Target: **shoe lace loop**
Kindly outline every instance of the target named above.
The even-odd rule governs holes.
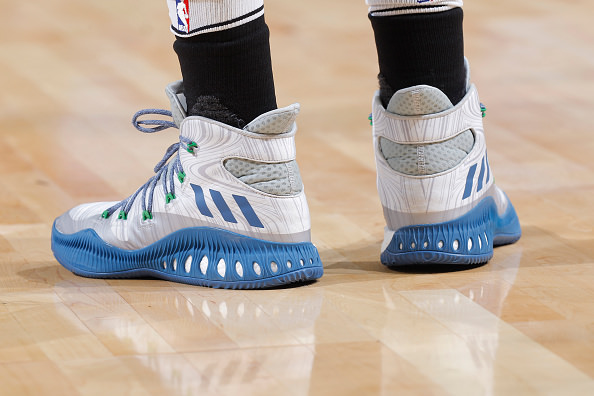
[[[166,120],[139,120],[140,117],[146,115],[159,115],[168,117],[172,117],[171,111],[162,109],[144,109],[135,113],[133,117],[132,122],[135,128],[144,133],[152,133],[161,131],[170,128],[177,128],[177,126],[174,122]],[[142,125],[153,125],[153,127],[145,127]]]
[[[153,198],[155,190],[160,181],[165,193],[166,203],[170,203],[175,197],[175,175],[182,184],[186,176],[179,155],[179,149],[182,148],[192,153],[197,146],[195,142],[190,139],[180,135],[179,142],[173,144],[168,147],[163,157],[154,168],[155,175],[139,188],[130,196],[105,210],[102,215],[103,218],[108,218],[119,209],[118,219],[126,220],[129,212],[138,196],[142,196],[142,214],[143,220],[152,219]],[[135,113],[132,119],[132,123],[137,130],[144,133],[154,133],[162,131],[169,128],[179,128],[173,121],[157,119],[152,120],[148,119],[141,120],[140,117],[148,115],[158,115],[168,117],[172,117],[171,111],[160,109],[144,109]],[[175,156],[175,159],[169,160]]]

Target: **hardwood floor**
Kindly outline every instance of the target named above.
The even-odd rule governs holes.
[[[74,205],[88,201],[121,199],[147,180],[166,147],[176,139],[176,131],[142,136],[130,126],[131,115],[140,108],[169,106],[162,89],[180,76],[164,1],[66,1],[20,2],[0,0],[0,324],[0,395],[407,395],[594,395],[594,145],[592,115],[594,104],[594,2],[468,1],[465,7],[466,51],[482,100],[489,108],[485,124],[491,164],[497,181],[514,202],[524,230],[518,244],[496,249],[495,257],[485,266],[459,272],[394,272],[378,263],[384,222],[375,186],[375,170],[368,117],[378,69],[375,50],[364,1],[271,1],[266,5],[279,105],[300,101],[298,156],[312,214],[313,237],[325,264],[325,276],[315,284],[278,290],[244,291],[215,290],[154,280],[94,280],[75,276],[55,262],[49,245],[52,220]]]

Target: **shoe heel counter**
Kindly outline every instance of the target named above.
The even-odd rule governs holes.
[[[461,163],[446,171],[434,175],[420,176],[407,175],[394,171],[378,150],[378,138],[376,142],[377,186],[386,221],[389,229],[395,230],[401,227],[418,224],[428,224],[448,221],[463,215],[473,208],[477,202],[487,196],[492,196],[496,194],[493,182],[493,177],[489,163],[482,133],[477,133],[474,147]]]

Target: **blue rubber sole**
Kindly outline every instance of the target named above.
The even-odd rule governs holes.
[[[322,264],[317,250],[312,243],[278,243],[251,238],[223,230],[205,227],[188,228],[177,231],[150,245],[138,250],[124,250],[105,243],[94,230],[88,229],[72,234],[61,234],[54,225],[52,232],[52,249],[57,260],[67,269],[80,276],[95,278],[127,278],[152,277],[182,283],[218,288],[243,289],[268,288],[303,281],[318,279],[323,275]]]
[[[514,208],[510,202],[506,211],[501,217],[498,214],[496,205],[492,197],[487,197],[468,213],[461,217],[452,221],[441,223],[409,226],[400,229],[394,234],[390,243],[381,256],[381,262],[388,267],[393,267],[428,264],[463,265],[476,265],[486,263],[493,255],[493,247],[516,242],[521,236],[521,230],[518,218]]]

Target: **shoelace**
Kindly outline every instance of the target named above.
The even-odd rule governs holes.
[[[152,212],[153,204],[153,199],[155,188],[160,180],[165,194],[166,203],[170,203],[175,197],[175,174],[182,184],[186,176],[180,159],[179,152],[180,148],[185,149],[192,154],[197,145],[194,141],[181,135],[179,137],[180,141],[169,146],[164,156],[157,164],[154,169],[155,175],[152,177],[132,195],[104,211],[101,217],[107,219],[119,209],[118,219],[126,220],[129,212],[138,196],[142,195],[142,217],[143,221],[153,218]],[[162,131],[169,128],[178,128],[174,122],[165,120],[138,120],[139,117],[147,115],[159,115],[168,117],[172,117],[172,113],[168,110],[156,109],[146,109],[138,111],[133,117],[132,123],[137,130],[144,133],[154,133]],[[177,155],[173,161],[168,162],[177,152]]]

